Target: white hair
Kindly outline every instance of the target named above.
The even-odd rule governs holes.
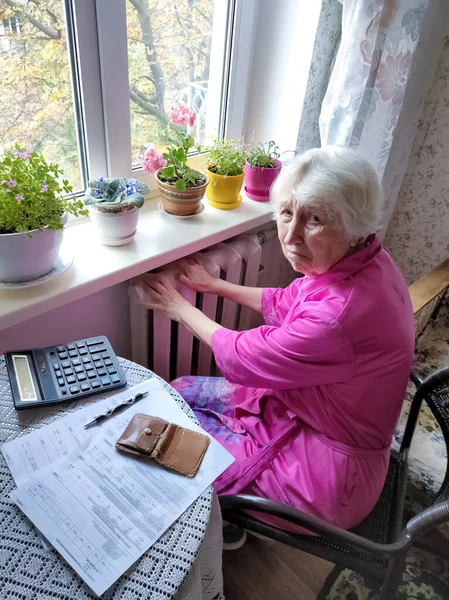
[[[355,150],[344,147],[327,146],[309,150],[293,159],[291,163],[282,170],[271,189],[271,197],[276,218],[285,203],[290,201],[295,205],[307,206],[325,212],[331,223],[334,222],[336,228],[341,228],[349,240],[358,240],[378,231],[381,225],[383,197],[378,177],[372,165]]]

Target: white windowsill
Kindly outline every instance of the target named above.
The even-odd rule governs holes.
[[[193,219],[181,220],[164,215],[157,208],[159,198],[147,200],[140,212],[139,222],[134,240],[125,246],[118,247],[102,246],[88,219],[73,221],[66,229],[63,243],[72,248],[75,256],[73,265],[62,275],[53,280],[31,288],[14,290],[0,290],[0,331],[96,292],[122,282],[256,227],[272,220],[272,208],[270,204],[251,201],[242,192],[243,201],[239,209],[228,211],[214,209],[204,200],[205,211]]]

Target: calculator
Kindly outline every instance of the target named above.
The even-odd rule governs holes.
[[[127,381],[119,362],[106,336],[99,336],[74,342],[65,345],[5,353],[6,362],[15,408],[19,410],[70,401],[126,386]]]

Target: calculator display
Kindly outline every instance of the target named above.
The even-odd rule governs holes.
[[[21,400],[25,402],[32,402],[38,400],[35,388],[33,381],[27,356],[19,355],[13,355],[13,361]]]

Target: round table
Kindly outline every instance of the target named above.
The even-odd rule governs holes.
[[[221,565],[221,518],[217,499],[211,485],[163,535],[102,597],[107,600],[154,600],[174,598],[178,600],[223,600]],[[34,526],[8,497],[16,485],[0,452],[0,599],[44,599],[65,600],[92,599],[97,597],[55,550],[45,550]],[[0,445],[17,437],[37,429],[71,412],[107,396],[108,394],[46,408],[29,409],[17,412],[14,407],[4,358],[0,356]],[[155,376],[186,413],[198,424],[195,415],[179,394],[167,383],[149,370],[124,359],[120,359],[129,387]]]

